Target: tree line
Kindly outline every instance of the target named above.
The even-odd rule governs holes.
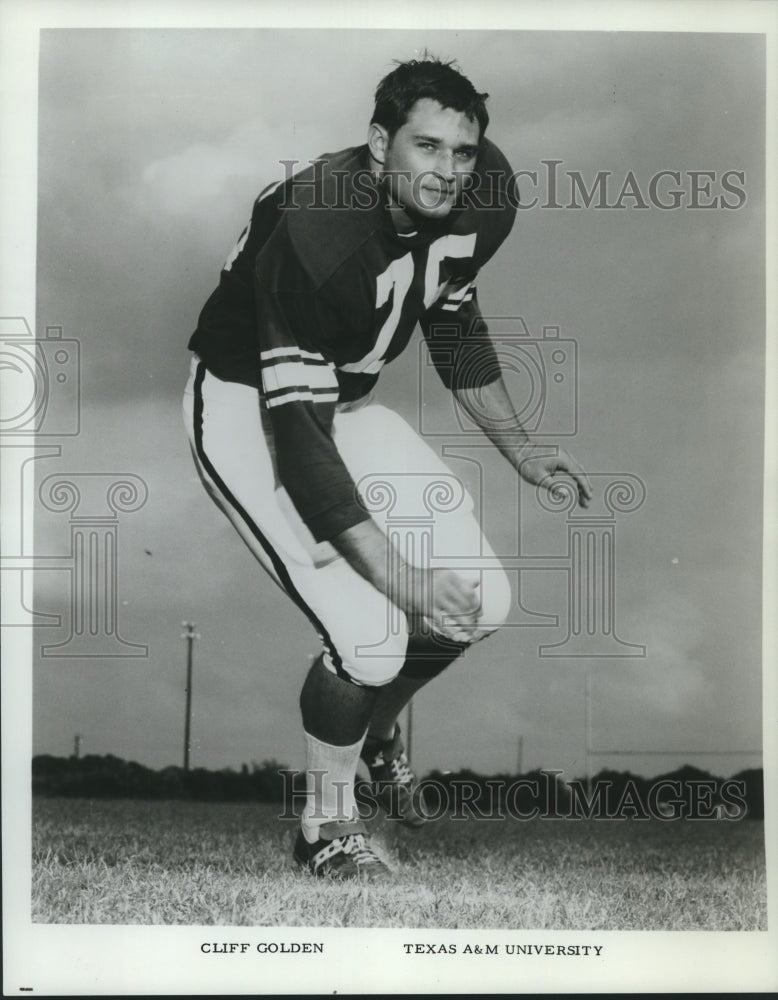
[[[431,771],[423,780],[425,801],[445,802],[448,811],[465,807],[475,815],[508,807],[509,814],[529,817],[533,812],[566,818],[574,815],[613,815],[623,818],[648,818],[658,811],[671,817],[712,818],[712,810],[725,808],[728,819],[764,818],[763,769],[744,770],[725,781],[688,764],[664,775],[648,778],[626,772],[602,770],[587,783],[581,776],[570,779],[550,770],[535,770],[522,775],[512,774],[483,775],[468,769],[452,772]],[[62,757],[39,755],[32,760],[32,794],[53,797],[176,799],[281,803],[294,798],[298,805],[305,788],[304,775],[272,759],[219,770],[170,766],[157,770],[109,754]]]

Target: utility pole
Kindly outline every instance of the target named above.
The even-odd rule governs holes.
[[[584,736],[585,744],[585,750],[584,755],[587,796],[591,802],[592,775],[591,770],[592,726],[591,713],[591,674],[588,668],[585,673],[585,690],[584,695],[585,707],[585,732]]]
[[[523,764],[523,744],[524,740],[523,735],[519,734],[518,738],[517,761],[517,775],[521,776],[522,772]]]
[[[74,735],[74,750],[73,755],[76,760],[80,759],[80,755],[82,740],[82,735],[78,733]]]
[[[182,625],[186,630],[181,636],[187,643],[186,697],[184,747],[184,769],[187,773],[190,768],[191,730],[192,684],[193,646],[195,639],[200,638],[199,634],[195,632],[196,624],[184,621]]]

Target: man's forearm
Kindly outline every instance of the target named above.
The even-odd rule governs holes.
[[[401,603],[401,579],[407,574],[408,566],[388,541],[386,536],[372,520],[366,520],[353,525],[330,539],[331,543],[337,550],[356,571],[395,603]]]
[[[519,419],[502,377],[478,389],[458,389],[453,392],[458,403],[518,472],[522,462],[533,454],[533,445],[527,432]]]
[[[553,490],[558,475],[568,476],[573,479],[577,487],[579,503],[584,507],[588,506],[592,496],[591,485],[585,472],[575,460],[561,447],[544,447],[537,450],[520,420],[511,401],[501,376],[496,380],[476,390],[468,389],[453,390],[459,403],[522,477],[531,484]]]

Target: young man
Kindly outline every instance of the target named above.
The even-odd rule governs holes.
[[[294,850],[295,859],[316,876],[381,878],[387,869],[369,846],[353,795],[360,753],[381,790],[381,801],[413,826],[424,821],[413,805],[414,778],[402,745],[397,718],[412,696],[472,644],[502,624],[510,608],[509,584],[472,514],[472,502],[451,472],[398,415],[371,402],[370,394],[383,365],[402,353],[418,321],[443,382],[524,479],[535,484],[561,473],[574,477],[582,505],[591,496],[586,476],[566,453],[537,458],[512,406],[475,297],[474,278],[511,230],[515,213],[510,189],[511,167],[488,138],[485,98],[451,65],[428,59],[400,64],[379,85],[366,145],[331,154],[262,193],[188,344],[195,355],[184,407],[195,459],[205,486],[264,567],[314,625],[324,647],[304,681],[300,701],[305,739],[309,794]],[[415,528],[398,529],[393,509],[432,519],[432,550]]]

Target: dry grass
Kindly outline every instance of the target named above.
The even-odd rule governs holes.
[[[383,820],[372,823],[375,846],[397,873],[394,881],[385,885],[331,884],[314,880],[292,866],[291,850],[296,824],[276,819],[280,807],[249,804],[109,800],[35,799],[33,823],[33,920],[37,922],[142,924],[567,929],[757,930],[766,928],[766,892],[762,822],[564,821],[439,821],[413,832]]]

